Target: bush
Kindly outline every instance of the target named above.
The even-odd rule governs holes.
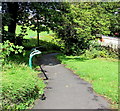
[[[114,52],[110,50],[106,47],[101,46],[96,42],[98,41],[91,41],[90,44],[89,50],[88,48],[83,55],[84,56],[87,58],[93,59],[94,58],[100,57],[107,58],[113,58],[118,59],[118,55]]]
[[[12,63],[14,62],[9,62],[3,66],[3,68],[2,73],[3,71],[2,80],[2,108],[3,110],[10,109],[25,109],[29,108],[36,98],[37,99],[42,93],[43,95],[43,90],[45,86],[45,83],[44,85],[43,80],[39,79],[37,73],[39,72],[36,72],[28,67],[28,66],[23,63],[22,64]]]
[[[1,52],[2,50],[2,55],[1,55],[4,61],[5,61],[5,60],[11,53],[12,52],[16,54],[21,53],[22,53],[23,49],[23,47],[21,46],[16,45],[16,46],[12,43],[9,42],[9,40],[6,40],[6,42],[5,40],[3,44],[2,42],[2,48]]]
[[[16,55],[11,53],[12,54],[9,54],[4,62],[2,70],[2,94],[1,98],[2,100],[2,108],[3,110],[12,109],[12,110],[19,109],[26,109],[31,108],[35,100],[41,96],[42,93],[43,95],[45,85],[42,79],[38,77],[37,72],[33,70],[28,67],[28,62],[30,51],[24,51],[24,54],[20,54],[20,53]]]

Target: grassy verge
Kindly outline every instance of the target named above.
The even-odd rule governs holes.
[[[30,69],[28,65],[29,53],[29,51],[27,51],[24,56],[20,55],[15,55],[10,57],[8,61],[3,65],[2,74],[2,109],[4,110],[11,109],[15,110],[16,109],[30,109],[33,105],[34,101],[38,98],[44,93],[44,89],[45,85],[42,79],[38,77],[38,72],[33,70],[34,69]]]
[[[72,56],[58,55],[57,58],[64,64],[66,64],[66,67],[71,69],[82,78],[87,81],[88,81],[93,84],[93,89],[99,94],[104,96],[105,97],[111,102],[113,106],[111,107],[117,108],[118,104],[118,62],[117,60],[107,59],[98,58],[94,59],[88,59],[78,56]]]

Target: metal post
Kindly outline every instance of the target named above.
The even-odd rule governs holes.
[[[30,55],[29,60],[29,65],[32,70],[32,57]]]
[[[37,48],[34,48],[30,55],[29,60],[29,66],[32,70],[32,60],[33,56],[38,55],[36,54],[41,54],[41,51],[37,50],[35,49]],[[40,64],[40,68],[44,75],[46,79],[44,80],[48,80],[48,78],[41,66]]]
[[[40,64],[40,68],[44,75],[46,79],[44,80],[48,80],[48,78],[41,66]]]

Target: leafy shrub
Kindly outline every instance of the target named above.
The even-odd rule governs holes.
[[[86,51],[84,55],[86,56],[84,57],[91,58],[95,58],[99,56],[98,51],[95,49],[91,50],[93,51],[87,50]]]
[[[90,41],[90,45],[89,49],[87,49],[83,55],[84,56],[88,58],[95,58],[99,57],[108,58],[113,58],[117,59],[118,57],[118,55],[114,52],[105,47],[99,45],[97,41]]]
[[[14,62],[9,62],[3,66],[2,85],[2,108],[3,110],[10,109],[26,109],[30,107],[30,106],[34,101],[37,98],[42,94],[43,94],[43,90],[45,86],[45,83],[44,85],[43,80],[39,79],[37,73],[39,72],[36,72],[28,67],[28,66],[23,63],[22,64],[12,63]]]
[[[4,41],[4,43],[2,45],[2,51],[1,49],[2,53],[2,57],[5,61],[6,57],[8,57],[11,53],[12,52],[16,54],[21,53],[23,51],[23,47],[21,46],[16,45],[16,46],[12,43],[9,42],[9,40],[8,40]]]
[[[4,59],[6,59],[6,60],[3,65],[2,70],[2,91],[1,89],[2,93],[1,92],[2,96],[1,95],[2,102],[2,108],[3,110],[12,109],[12,110],[19,109],[26,109],[31,108],[35,100],[41,96],[42,93],[43,95],[45,84],[44,85],[43,80],[37,76],[37,73],[39,72],[36,72],[28,67],[28,62],[30,51],[25,51],[24,54],[15,55],[11,54],[5,57],[8,57]]]

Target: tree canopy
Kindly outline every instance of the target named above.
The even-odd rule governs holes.
[[[26,26],[35,31],[36,29],[38,32],[45,31],[49,31],[50,29],[54,31],[57,35],[63,42],[65,47],[64,52],[68,54],[78,54],[83,53],[85,49],[89,48],[89,41],[94,39],[96,35],[97,34],[110,35],[115,36],[119,36],[120,29],[119,18],[119,13],[120,7],[119,3],[115,2],[84,2],[86,3],[78,2],[74,3],[73,1],[72,3],[66,2],[37,2],[39,3],[31,2],[6,2],[2,4],[3,6],[2,10],[3,14],[3,40],[8,39],[17,44],[19,44],[15,41],[16,39],[15,31],[16,29],[16,25],[22,25],[21,30],[21,35],[18,35],[17,39],[24,36],[26,31]],[[8,26],[8,30],[7,33],[4,29],[4,26]]]

